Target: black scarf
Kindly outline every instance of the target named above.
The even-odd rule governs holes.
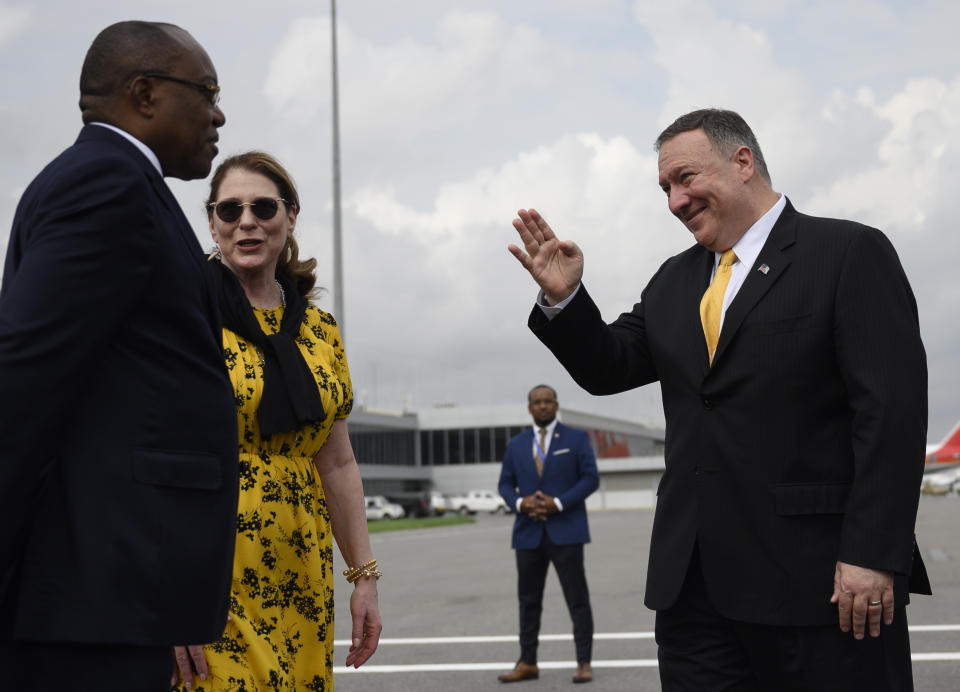
[[[308,302],[300,295],[295,284],[289,277],[278,274],[277,278],[283,289],[286,305],[278,334],[267,335],[263,332],[243,289],[233,272],[219,261],[213,261],[213,269],[224,326],[254,344],[262,354],[264,383],[262,396],[257,414],[261,437],[267,438],[276,433],[296,430],[309,423],[325,419],[325,414],[317,384],[295,341],[298,335]]]

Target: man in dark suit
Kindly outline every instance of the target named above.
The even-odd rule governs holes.
[[[666,418],[666,469],[659,486],[647,577],[646,604],[655,611],[661,678],[665,690],[910,690],[913,684],[905,612],[909,588],[930,592],[913,536],[926,435],[926,366],[914,297],[892,245],[880,231],[851,222],[805,216],[773,189],[761,151],[748,125],[734,112],[709,109],[683,115],[658,137],[660,183],[671,211],[693,235],[698,244],[663,263],[632,310],[607,326],[580,282],[584,259],[575,244],[558,239],[539,213],[522,209],[514,223],[526,249],[510,248],[543,289],[528,323],[582,387],[594,394],[610,394],[659,380]]]
[[[537,653],[543,594],[549,564],[553,562],[573,623],[577,665],[574,682],[592,681],[591,663],[593,623],[583,559],[583,546],[590,540],[585,500],[598,486],[598,474],[594,455],[586,432],[560,424],[556,419],[558,402],[555,390],[547,385],[537,385],[528,394],[528,408],[535,425],[510,440],[504,457],[498,488],[506,503],[517,512],[511,538],[517,563],[521,655],[514,669],[498,677],[504,683],[538,678]]]
[[[237,494],[237,436],[233,394],[223,365],[218,307],[199,242],[163,178],[196,179],[208,175],[224,117],[217,104],[217,74],[207,54],[187,32],[170,24],[125,21],[101,31],[89,49],[80,76],[80,104],[84,126],[75,144],[50,163],[25,190],[13,223],[0,296],[0,535],[0,657],[4,689],[81,690],[159,690],[167,688],[171,669],[170,644],[216,640],[226,623]]]

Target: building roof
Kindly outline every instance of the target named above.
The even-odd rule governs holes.
[[[523,427],[531,424],[531,417],[525,405],[521,404],[459,405],[452,404],[419,409],[414,412],[398,413],[360,409],[356,409],[350,418],[351,429],[385,429],[447,430],[466,428]],[[558,412],[558,420],[573,427],[644,436],[661,442],[664,438],[664,430],[637,422],[568,409],[561,406]]]

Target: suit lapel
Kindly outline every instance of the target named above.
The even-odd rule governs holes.
[[[550,440],[549,445],[548,459],[553,455],[555,451],[562,448],[562,442],[564,438],[564,432],[563,425],[558,422],[554,429],[552,437]]]
[[[169,211],[175,226],[175,232],[186,246],[188,254],[196,264],[200,264],[204,261],[203,252],[190,225],[178,203],[163,178],[154,173],[150,178],[154,188],[163,204]]]
[[[196,267],[201,281],[205,290],[204,300],[208,314],[216,317],[211,325],[216,332],[215,336],[219,342],[221,328],[219,306],[219,297],[205,256],[193,231],[180,206],[162,177],[153,170],[154,175],[150,178],[154,188],[162,202],[169,212],[169,220],[175,227],[173,231],[185,245],[186,255],[190,257],[191,261]]]
[[[204,259],[203,253],[190,224],[161,174],[136,146],[119,134],[107,128],[89,124],[82,129],[77,142],[94,141],[118,148],[133,160],[145,173],[158,197],[169,213],[169,218],[164,221],[174,225],[173,231],[186,246],[188,254],[194,263],[201,265]]]
[[[771,231],[753,266],[749,270],[745,280],[733,301],[726,311],[711,371],[715,370],[727,347],[736,334],[746,317],[754,307],[784,273],[792,262],[792,248],[796,240],[796,212],[788,201],[780,217]]]
[[[184,247],[190,262],[198,268],[200,277],[205,289],[205,307],[208,315],[216,317],[217,322],[211,321],[211,327],[215,329],[216,340],[220,340],[219,303],[209,269],[206,265],[204,254],[190,224],[161,174],[136,146],[119,134],[109,129],[91,124],[83,126],[76,143],[95,141],[102,145],[115,147],[124,152],[143,170],[163,206],[167,209],[168,215],[159,221],[166,229],[168,223],[173,227],[170,231],[170,236],[177,236]]]

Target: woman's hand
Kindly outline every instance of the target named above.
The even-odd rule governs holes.
[[[329,513],[332,531],[346,564],[357,566],[365,564],[373,559],[367,526],[362,481],[350,441],[346,421],[337,420],[326,443],[315,458]],[[367,661],[377,648],[382,627],[379,611],[376,578],[365,576],[356,580],[350,602],[352,621],[352,643],[346,659],[346,666],[358,667]]]
[[[344,665],[357,668],[367,661],[377,648],[382,628],[382,624],[379,612],[376,580],[371,577],[362,577],[355,584],[354,591],[350,600],[350,606],[352,618],[352,642]]]
[[[205,681],[209,672],[202,645],[191,645],[187,646],[173,646],[173,655],[175,664],[170,683],[172,687],[177,684],[178,674],[182,677],[186,689],[192,689],[194,682],[193,668],[195,670],[201,681]],[[191,660],[194,665],[191,669]]]

